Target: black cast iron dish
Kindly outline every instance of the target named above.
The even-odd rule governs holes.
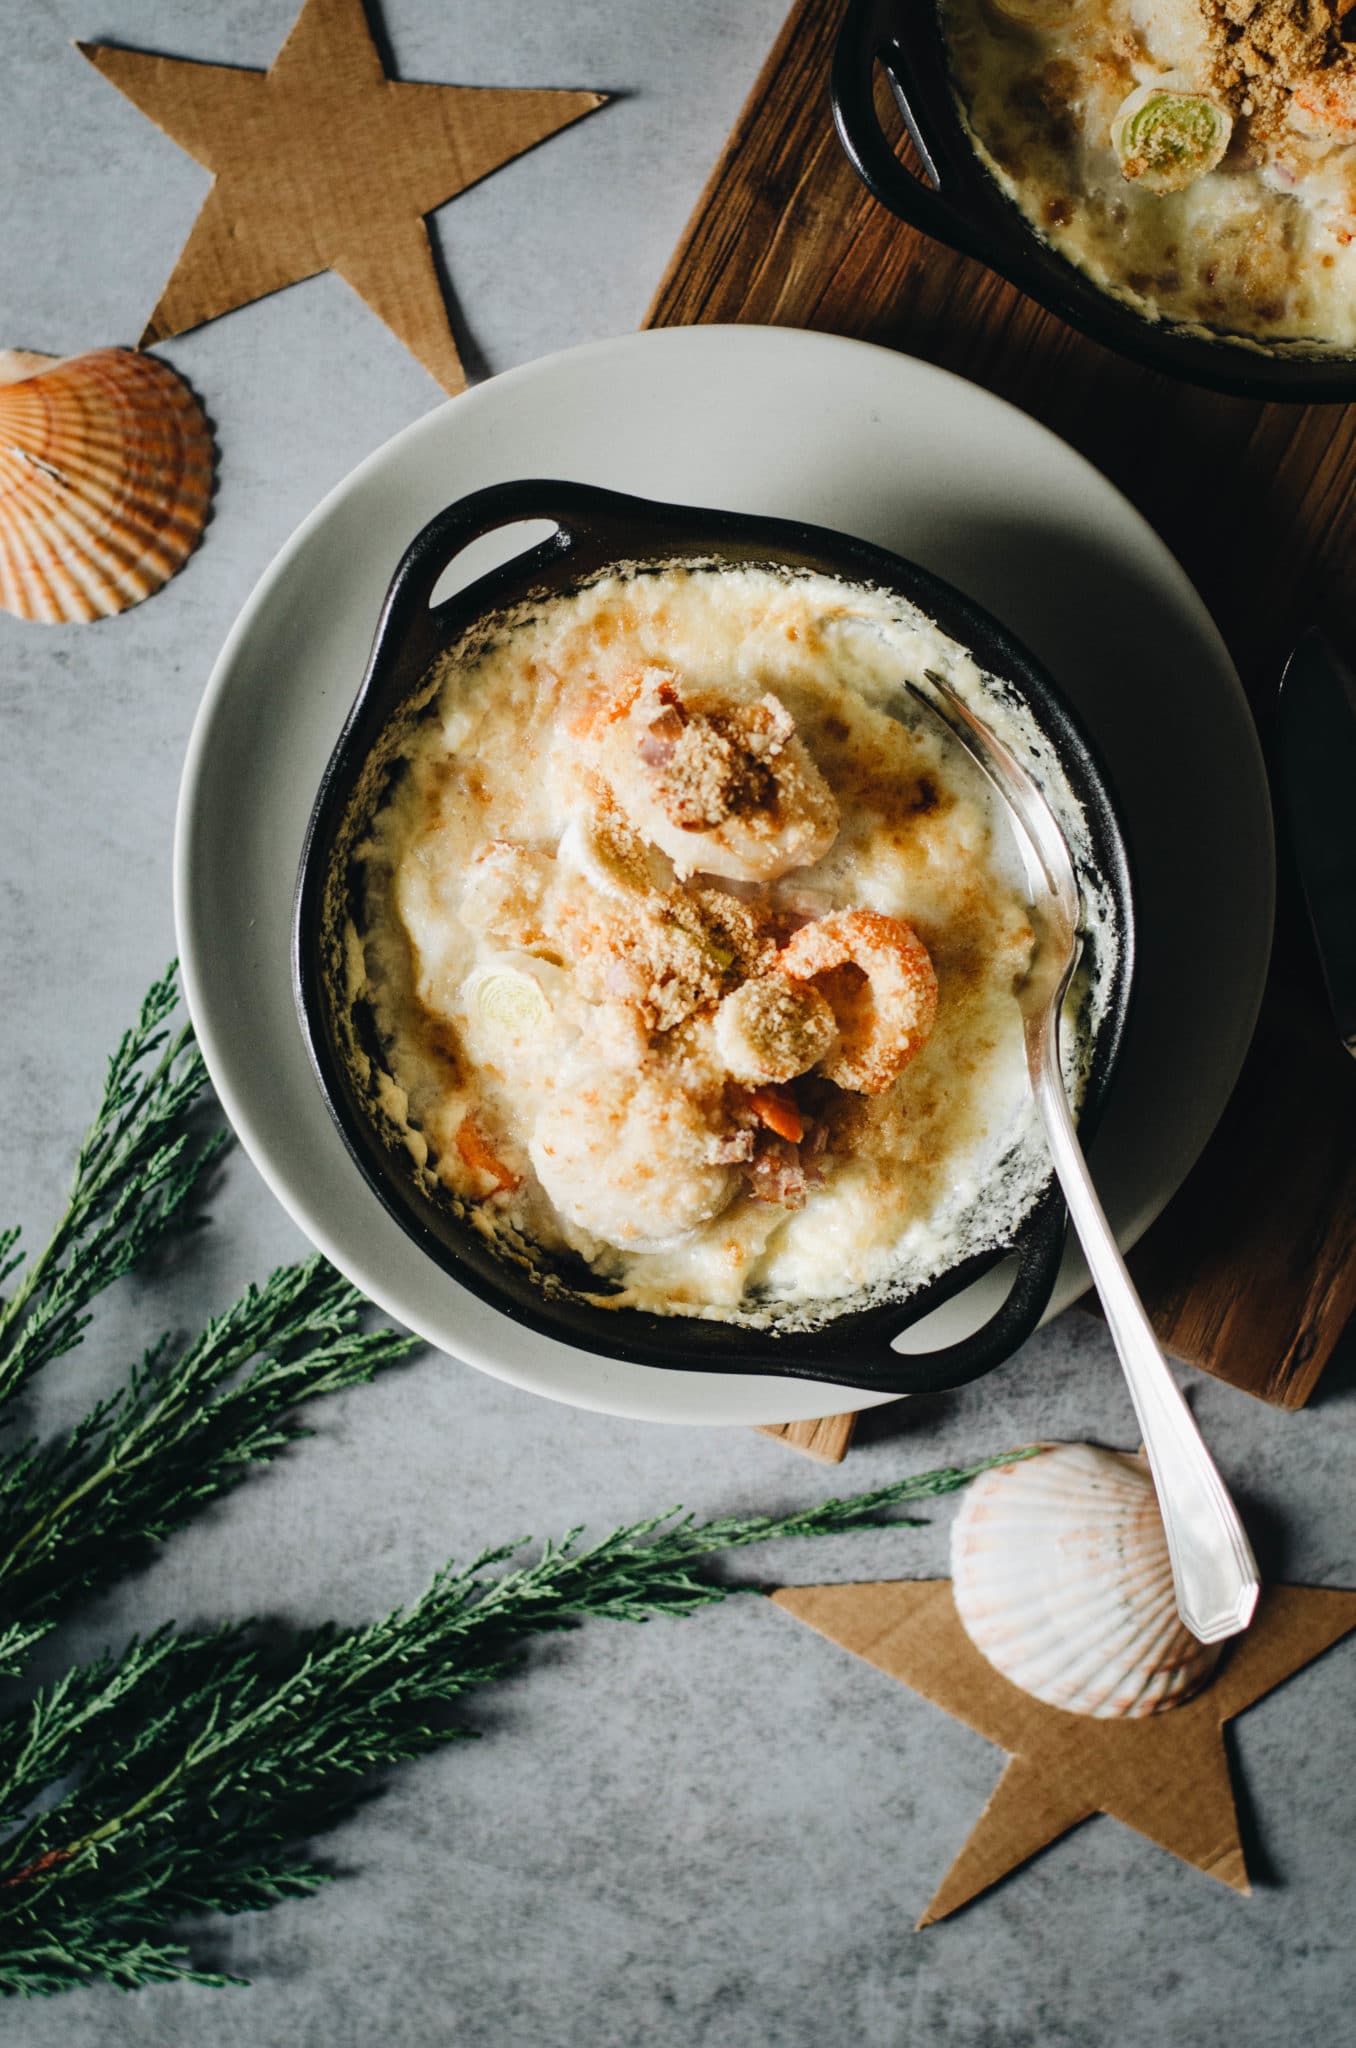
[[[1148,367],[1207,386],[1257,399],[1344,403],[1356,399],[1356,360],[1350,356],[1305,354],[1301,345],[1242,343],[1147,317],[1105,291],[1044,242],[982,164],[967,134],[953,92],[935,0],[851,0],[834,54],[831,93],[836,129],[850,161],[873,195],[907,224],[979,261],[1083,332]],[[930,183],[916,178],[896,156],[880,125],[874,103],[874,66],[882,64]]]
[[[1086,1082],[1080,1129],[1088,1136],[1106,1095],[1127,1014],[1133,953],[1132,909],[1124,837],[1101,772],[1064,701],[1032,657],[991,616],[918,566],[853,538],[811,526],[654,503],[564,482],[520,481],[483,490],[438,514],[410,546],[390,586],[362,687],[325,773],[303,849],[294,920],[294,986],[302,1026],[323,1093],[356,1164],[391,1213],[439,1266],[511,1318],[591,1352],[651,1366],[800,1377],[905,1394],[959,1385],[998,1365],[1034,1329],[1050,1295],[1062,1252],[1067,1215],[1053,1179],[1009,1244],[961,1262],[906,1300],[846,1313],[817,1330],[779,1334],[721,1322],[594,1306],[570,1291],[570,1283],[600,1286],[582,1267],[554,1285],[494,1252],[448,1193],[421,1188],[402,1149],[385,1139],[345,1055],[345,1034],[370,1058],[381,1058],[372,1018],[342,997],[342,928],[348,917],[362,930],[362,871],[351,850],[386,786],[380,743],[428,679],[432,664],[480,622],[526,600],[564,595],[614,566],[667,567],[693,562],[805,569],[901,594],[1011,687],[1055,748],[1071,789],[1085,810],[1098,878],[1112,891],[1121,945]],[[891,1339],[979,1277],[1007,1253],[1016,1254],[1016,1274],[1003,1304],[979,1331],[946,1349],[920,1354],[895,1352]],[[435,608],[429,600],[446,568],[473,539],[501,527],[532,519],[556,521],[556,534]]]

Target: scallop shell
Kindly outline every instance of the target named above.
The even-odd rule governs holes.
[[[213,445],[204,413],[183,381],[161,360],[128,349],[106,348],[64,359],[0,350],[0,606],[26,619],[48,622],[84,621],[122,611],[153,593],[183,564],[203,531],[212,487]]]
[[[1102,1718],[1138,1718],[1180,1703],[1208,1680],[1220,1650],[1202,1645],[1184,1626],[1176,1611],[1167,1543],[1151,1478],[1143,1458],[1078,1444],[1050,1446],[1038,1457],[984,1473],[971,1486],[952,1529],[953,1596],[963,1625],[974,1644],[1004,1677],[1050,1706]]]

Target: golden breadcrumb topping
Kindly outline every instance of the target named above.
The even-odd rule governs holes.
[[[1212,68],[1206,87],[1238,113],[1250,116],[1252,136],[1259,142],[1285,124],[1292,89],[1317,71],[1347,65],[1347,47],[1341,39],[1340,23],[1354,0],[1261,0],[1197,0],[1205,25]]]
[[[833,1011],[823,995],[809,982],[799,984],[776,972],[752,977],[726,998],[715,1019],[717,1043],[731,1073],[743,1081],[780,1084],[805,1073],[829,1051],[838,1032]]]

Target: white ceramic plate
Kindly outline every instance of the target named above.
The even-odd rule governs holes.
[[[1027,416],[949,373],[875,346],[790,329],[700,327],[631,335],[569,351],[497,378],[421,419],[360,465],[291,537],[247,602],[214,668],[192,736],[181,789],[175,855],[176,918],[187,999],[212,1079],[241,1141],[274,1192],[317,1246],[370,1297],[437,1347],[514,1384],[582,1407],[659,1420],[744,1424],[809,1418],[890,1398],[805,1382],[658,1370],[599,1358],[521,1328],[461,1288],[416,1249],[364,1184],[327,1115],[294,1014],[287,961],[293,886],[312,796],[360,678],[387,582],[408,542],[436,511],[471,490],[516,476],[562,477],[677,502],[807,520],[856,534],[919,561],[986,605],[1044,659],[1098,742],[1129,828],[1138,906],[1139,965],[1129,1038],[1092,1159],[1106,1207],[1123,1247],[1137,1239],[1186,1175],[1224,1107],[1252,1032],[1270,947],[1273,880],[1270,810],[1258,744],[1236,673],[1203,604],[1155,533],[1097,471]],[[997,1283],[993,1276],[927,1319],[927,1342],[948,1342],[981,1321]],[[517,551],[497,535],[459,563],[461,582]],[[1056,1314],[1087,1284],[1080,1259],[1068,1254],[1050,1308]]]

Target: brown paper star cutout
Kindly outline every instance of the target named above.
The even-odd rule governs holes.
[[[142,345],[170,337],[324,270],[337,271],[449,393],[464,390],[466,379],[450,329],[424,216],[519,155],[603,104],[607,96],[596,92],[475,88],[397,81],[386,76],[360,0],[308,0],[268,73],[165,57],[123,47],[76,45],[103,75],[216,178],[141,340]]]
[[[772,1594],[775,1604],[919,1693],[1010,1753],[993,1795],[918,1924],[921,1929],[955,1911],[1097,1811],[1109,1813],[1185,1861],[1243,1893],[1249,1891],[1222,1726],[1356,1627],[1356,1592],[1283,1585],[1266,1590],[1251,1628],[1229,1648],[1210,1685],[1188,1703],[1140,1720],[1105,1721],[1047,1706],[1004,1679],[973,1645],[961,1624],[948,1580],[789,1588]]]

